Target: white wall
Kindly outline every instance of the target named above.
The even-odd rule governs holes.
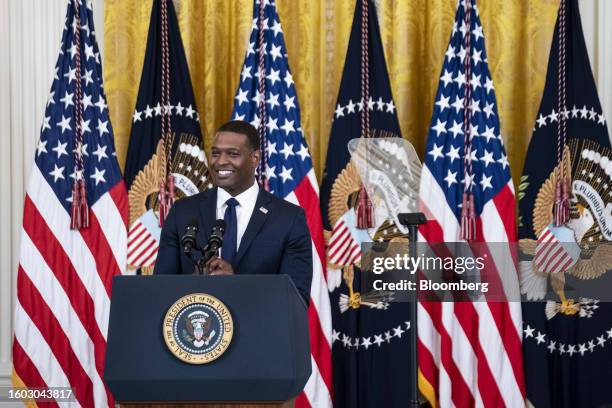
[[[586,43],[590,58],[593,73],[598,86],[599,94],[603,110],[607,120],[608,128],[612,135],[612,33],[612,24],[610,24],[612,17],[612,1],[608,0],[579,0],[581,14]]]
[[[42,119],[57,56],[59,43],[66,9],[66,0],[0,0],[0,386],[10,382],[11,369],[12,309],[19,248],[19,232],[21,228],[23,198]],[[612,24],[604,24],[612,20],[612,0],[580,0],[585,33],[594,72],[598,85],[600,98],[609,124],[612,119]],[[93,0],[98,39],[103,53],[103,0]]]

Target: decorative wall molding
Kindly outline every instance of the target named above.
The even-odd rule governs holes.
[[[23,408],[23,403],[19,402],[2,402],[2,408]],[[0,377],[0,387],[8,387],[12,385],[9,377]]]
[[[11,361],[9,360],[0,364],[0,381],[5,378],[10,378],[12,374],[12,368]]]
[[[9,373],[5,367],[10,366],[10,343],[12,316],[12,247],[11,243],[13,236],[10,223],[4,220],[10,220],[11,214],[11,206],[8,198],[3,198],[0,202],[0,217],[3,221],[0,225],[0,385]],[[10,183],[10,163],[5,160],[6,152],[10,152],[11,139],[10,134],[11,126],[10,93],[2,91],[0,95],[0,136],[0,174],[0,185],[12,187]],[[8,2],[0,2],[0,53],[3,57],[0,63],[0,89],[5,90],[10,89],[10,73],[9,64],[6,57],[8,53],[10,40],[9,35],[9,23],[10,19]],[[9,197],[5,193],[4,197]]]

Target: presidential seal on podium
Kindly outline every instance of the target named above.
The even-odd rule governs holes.
[[[184,296],[175,302],[168,310],[165,316],[162,329],[165,342],[171,353],[177,358],[187,363],[194,364],[204,364],[212,362],[221,356],[230,345],[234,330],[232,317],[226,305],[217,298],[207,294],[197,293]]]

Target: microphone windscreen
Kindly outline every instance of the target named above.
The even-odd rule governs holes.
[[[214,229],[218,229],[224,232],[226,225],[225,221],[222,219],[217,219],[215,222]]]

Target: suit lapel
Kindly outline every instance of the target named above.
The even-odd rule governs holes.
[[[268,216],[269,216],[270,208],[269,204],[270,200],[269,194],[264,189],[260,187],[260,189],[252,215],[244,234],[242,237],[238,251],[233,265],[238,265],[242,257],[248,249]],[[264,211],[261,211],[263,207]]]
[[[198,240],[201,245],[205,245],[211,232],[212,228],[217,217],[216,211],[217,191],[217,187],[207,190],[199,206],[198,206],[200,218],[199,223],[199,227]]]

